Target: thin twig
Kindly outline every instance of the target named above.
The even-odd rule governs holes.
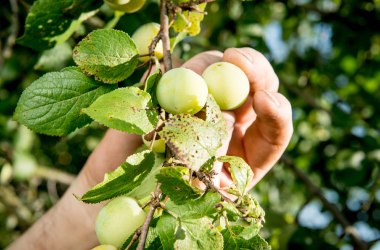
[[[230,203],[234,203],[233,201],[222,192],[221,191],[219,188],[214,185],[212,179],[211,181],[211,177],[202,172],[195,172],[198,179],[204,183],[207,187],[215,191],[221,195],[222,199]]]
[[[125,249],[125,250],[129,250],[135,242],[139,239],[141,232],[141,228],[140,228],[136,230],[131,240],[128,245]]]
[[[324,195],[321,189],[316,185],[313,182],[305,173],[296,166],[291,158],[285,155],[280,159],[297,177],[303,181],[310,193],[316,196],[321,201],[325,208],[329,210],[337,220],[343,227],[345,232],[346,233],[351,236],[357,247],[357,249],[363,250],[368,249],[367,245],[361,238],[356,229],[350,223],[342,214],[336,206],[328,201]]]
[[[152,220],[156,209],[161,206],[160,202],[160,198],[162,193],[160,189],[160,184],[157,184],[157,186],[152,198],[151,203],[150,209],[144,222],[144,223],[141,228],[141,232],[139,241],[138,245],[136,249],[139,250],[143,250],[144,248],[148,232],[151,221]]]

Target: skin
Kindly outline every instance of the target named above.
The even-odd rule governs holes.
[[[278,92],[279,81],[270,64],[262,54],[250,48],[230,48],[223,53],[216,51],[210,51],[199,54],[188,61],[182,66],[193,70],[200,75],[208,65],[223,60],[234,64],[242,69],[246,74],[250,82],[250,94],[245,104],[236,110],[223,113],[228,125],[229,138],[220,150],[219,154],[237,155],[243,157],[251,167],[255,174],[251,183],[252,188],[275,164],[281,156],[289,143],[293,129],[292,123],[291,106],[288,100]],[[105,172],[111,171],[124,161],[127,156],[133,153],[136,148],[142,144],[141,136],[132,135],[109,129],[103,139],[91,155],[81,172],[58,203],[54,206],[21,237],[6,249],[10,250],[27,249],[33,250],[54,249],[90,249],[98,244],[95,233],[95,222],[96,216],[103,204],[89,205],[79,202],[72,194],[81,195],[102,180]],[[220,174],[215,178],[215,185],[226,187],[232,182],[228,170],[221,164],[216,164],[215,171]]]

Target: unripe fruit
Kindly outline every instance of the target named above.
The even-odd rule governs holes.
[[[122,196],[116,198],[111,201],[101,209],[96,219],[96,234],[98,239],[101,244],[112,245],[120,248],[123,244],[135,231],[138,228],[145,222],[146,214],[139,205],[134,199],[129,197]]]
[[[140,55],[144,55],[149,54],[149,47],[153,40],[155,36],[156,37],[159,32],[160,28],[160,25],[156,23],[148,23],[139,27],[134,33],[131,38],[135,42],[138,52]],[[163,56],[163,47],[161,39],[157,44],[154,51],[155,56],[160,60]],[[141,57],[138,59],[144,62],[145,62],[149,60],[149,56],[143,56],[145,57]]]
[[[108,6],[114,10],[128,13],[132,13],[136,12],[142,8],[145,3],[145,0],[105,0],[105,2]]]
[[[165,153],[166,146],[165,141],[161,138],[159,139],[155,139],[154,143],[153,141],[152,151],[156,152],[157,153]],[[151,143],[152,142],[147,140],[143,137],[145,136],[142,136],[142,139],[145,145],[149,148]]]
[[[211,65],[206,69],[202,75],[206,82],[208,86],[208,91],[214,98],[221,109],[222,110],[232,110],[237,108],[241,106],[245,101],[249,95],[250,87],[249,81],[247,77],[243,71],[238,67],[233,64],[226,62],[218,62]]]
[[[97,246],[91,249],[92,250],[116,250],[118,249],[114,246],[110,245],[101,245]]]
[[[194,114],[200,111],[206,103],[208,94],[207,84],[205,82],[203,78],[190,69],[182,68],[176,68],[164,73],[157,85],[156,94],[158,102],[164,110],[172,114],[180,114],[185,113],[190,114]]]

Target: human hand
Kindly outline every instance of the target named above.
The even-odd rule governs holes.
[[[220,61],[225,61],[234,64],[243,70],[249,79],[250,85],[250,94],[246,102],[239,108],[233,111],[223,112],[228,125],[228,131],[229,137],[219,152],[220,155],[232,155],[242,157],[252,168],[254,175],[250,187],[254,186],[275,164],[281,156],[289,143],[293,131],[291,106],[288,100],[278,92],[279,82],[278,78],[269,62],[262,54],[255,50],[250,48],[231,48],[222,53],[218,51],[212,51],[201,53],[187,61],[182,67],[190,68],[200,75],[211,64]],[[232,182],[228,169],[219,164],[214,167],[216,173],[219,174],[214,180],[216,186],[223,188],[230,186]]]

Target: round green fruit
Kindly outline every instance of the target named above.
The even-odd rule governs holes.
[[[146,214],[135,200],[133,198],[122,196],[114,199],[102,208],[97,216],[96,221],[96,234],[98,239],[101,244],[110,245],[120,248],[123,244],[135,231],[138,228],[145,222]]]
[[[105,2],[108,6],[114,10],[123,12],[128,13],[132,13],[136,12],[142,8],[145,3],[145,0],[105,0]]]
[[[156,152],[157,153],[165,153],[166,146],[165,141],[161,138],[155,140],[152,147],[152,151]],[[145,145],[149,148],[151,144],[151,141],[146,140],[143,135],[142,138],[142,139]]]
[[[202,77],[190,69],[182,68],[176,68],[164,73],[157,85],[156,94],[158,102],[164,110],[172,114],[194,114],[200,111],[204,106],[207,100],[208,92],[207,85]]]
[[[141,55],[145,55],[149,54],[149,47],[153,40],[157,35],[158,34],[160,29],[160,25],[157,23],[155,23],[151,22],[153,23],[148,23],[141,26],[135,31],[131,38],[135,43],[139,54]],[[163,58],[163,47],[161,39],[157,44],[154,51],[155,56],[159,59],[159,60]],[[145,62],[149,60],[149,56],[144,56],[139,58],[139,60]]]
[[[91,249],[92,250],[116,250],[118,249],[114,246],[110,245],[101,245],[97,246]]]
[[[233,64],[226,62],[218,62],[209,66],[204,72],[202,76],[205,80],[207,84],[209,93],[212,95],[221,109],[222,110],[231,110],[235,109],[239,107],[244,103],[247,98],[249,94],[250,88],[249,80],[245,74],[240,68]]]

